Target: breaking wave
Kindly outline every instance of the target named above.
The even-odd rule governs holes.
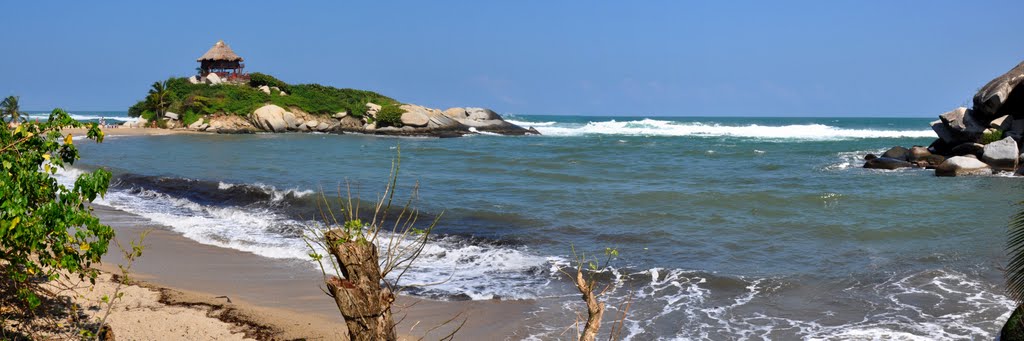
[[[592,122],[581,124],[545,122],[509,121],[525,127],[532,126],[544,135],[553,136],[614,135],[635,136],[678,136],[737,137],[771,139],[833,140],[872,138],[933,138],[937,136],[930,130],[891,130],[842,128],[821,124],[803,124],[772,126],[755,124],[743,125],[727,125],[712,123],[668,121],[670,120],[642,119],[643,120],[620,121],[615,120]]]

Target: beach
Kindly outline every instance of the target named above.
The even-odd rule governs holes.
[[[122,302],[116,302],[115,313],[123,311],[123,315],[115,314],[110,318],[112,326],[118,333],[123,329],[141,339],[164,339],[168,336],[197,336],[213,338],[241,333],[248,337],[283,339],[337,340],[347,338],[345,326],[332,299],[321,292],[318,286],[323,280],[307,263],[263,259],[244,252],[200,244],[134,215],[105,207],[96,206],[97,216],[116,229],[118,239],[125,243],[138,239],[140,232],[148,230],[143,256],[135,262],[131,271],[133,279],[140,282]],[[459,339],[479,339],[497,335],[510,335],[533,306],[530,301],[477,301],[443,302],[400,296],[394,307],[395,319],[399,322],[397,329],[403,339],[436,338],[452,332],[465,318],[465,325],[458,331]],[[186,321],[156,324],[140,327],[128,320],[139,317],[136,313],[140,303],[144,309],[160,316],[177,315],[184,310],[188,316]],[[116,265],[125,262],[114,244],[99,268],[109,273],[118,273]],[[202,322],[189,327],[209,334],[182,334],[182,326]],[[111,284],[104,279],[96,291],[112,290]],[[453,318],[455,323],[442,324]]]

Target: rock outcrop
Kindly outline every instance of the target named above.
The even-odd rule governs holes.
[[[269,105],[266,105],[254,111],[250,118],[256,127],[266,131],[277,132],[283,132],[287,130],[289,124],[284,120],[285,109],[273,104]]]
[[[1024,136],[1024,61],[1012,69],[987,83],[974,95],[972,108],[960,107],[939,115],[939,119],[929,124],[938,137],[928,148],[914,147],[907,151],[906,161],[918,167],[934,168],[937,176],[950,176],[990,174],[994,171],[1010,171],[1024,175],[1024,170],[1019,169],[1022,158],[1020,153]],[[881,161],[867,160],[865,168],[876,168],[893,167],[896,163],[886,160]],[[901,161],[904,148],[894,147],[881,157]]]

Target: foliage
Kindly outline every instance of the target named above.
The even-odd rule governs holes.
[[[367,102],[383,105],[399,104],[395,100],[374,92],[354,89],[342,89],[316,84],[286,85],[288,95],[268,94],[250,86],[226,84],[214,86],[190,83],[187,78],[172,78],[165,81],[167,94],[168,110],[176,112],[186,112],[190,110],[201,115],[209,115],[219,113],[246,115],[267,104],[275,104],[284,108],[297,107],[306,112],[317,115],[331,115],[338,112],[346,111],[355,116],[365,115]],[[129,107],[129,115],[142,115],[146,109],[156,111],[150,103],[150,99]],[[267,78],[257,77],[259,82],[280,81],[268,75]]]
[[[154,82],[149,91],[149,95],[147,97],[148,108],[157,113],[159,118],[162,118],[167,111],[170,104],[167,88],[167,81],[162,82]]]
[[[187,110],[182,114],[181,119],[182,123],[186,126],[190,125],[195,122],[203,119],[202,115],[196,113],[191,110]]]
[[[405,111],[401,109],[397,104],[382,106],[381,110],[376,114],[376,120],[378,127],[384,127],[389,126],[400,127],[402,126],[401,117]]]
[[[983,144],[987,144],[1001,140],[1004,138],[1002,131],[997,129],[987,131],[982,135],[980,143]]]
[[[287,93],[290,93],[289,85],[286,83],[272,76],[261,73],[255,72],[249,74],[249,86],[256,88],[265,85],[269,87],[276,87]]]
[[[26,122],[15,128],[0,127],[0,252],[0,271],[18,287],[17,293],[31,309],[40,304],[37,294],[28,288],[28,280],[39,277],[54,279],[62,271],[82,277],[95,278],[96,271],[87,268],[104,254],[114,233],[109,226],[101,224],[87,204],[106,193],[111,176],[109,172],[102,169],[80,175],[71,189],[59,183],[51,176],[61,168],[72,165],[80,157],[71,135],[62,133],[61,128],[85,126],[70,117],[64,110],[54,109],[45,123]],[[87,138],[101,143],[104,135],[97,124],[88,124]]]
[[[19,98],[18,96],[9,96],[0,103],[0,122],[3,122],[4,118],[9,118],[8,122],[25,122],[27,118],[23,117],[24,113],[20,111]]]

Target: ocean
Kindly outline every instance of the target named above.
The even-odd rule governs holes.
[[[427,216],[444,215],[420,261],[403,280],[408,284],[444,282],[409,292],[417,296],[440,300],[537,299],[538,308],[511,339],[558,340],[583,306],[571,282],[557,269],[568,264],[574,250],[601,257],[606,247],[621,252],[596,278],[615,284],[603,297],[610,306],[605,329],[630,301],[622,335],[627,340],[711,339],[993,339],[1015,304],[1003,294],[1001,266],[1005,261],[1006,224],[1024,197],[1020,179],[1008,176],[938,178],[923,168],[892,171],[862,169],[862,156],[895,146],[928,145],[935,137],[926,118],[851,118],[591,117],[508,115],[512,122],[537,128],[544,135],[513,137],[481,135],[450,139],[311,134],[109,136],[103,144],[79,143],[83,160],[60,175],[65,182],[79,172],[104,166],[115,174],[111,191],[97,203],[138,214],[198,242],[249,252],[254,256],[309,262],[301,231],[317,216],[317,192],[334,198],[346,182],[363,198],[372,201],[383,188],[393,156],[401,148],[400,196],[419,184],[417,207]],[[82,114],[86,117],[125,118],[123,113]]]

